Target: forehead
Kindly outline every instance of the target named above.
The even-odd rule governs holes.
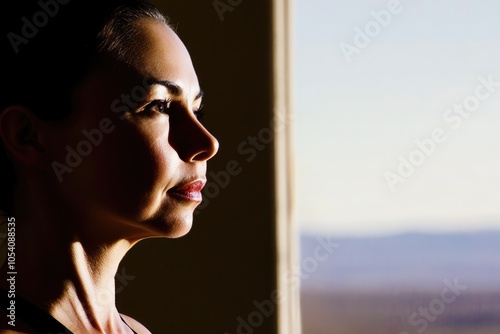
[[[173,82],[179,86],[188,94],[196,94],[199,90],[198,79],[192,63],[190,55],[184,44],[173,30],[167,25],[161,22],[151,19],[142,19],[137,22],[138,30],[137,36],[131,44],[133,44],[130,64],[138,74],[144,77],[155,78],[159,80],[167,80]]]

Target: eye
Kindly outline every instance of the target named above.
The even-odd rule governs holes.
[[[167,114],[170,110],[170,100],[154,100],[145,107],[144,110],[155,112],[158,112]]]

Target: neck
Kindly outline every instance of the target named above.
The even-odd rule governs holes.
[[[75,333],[91,332],[96,333],[128,333],[115,306],[115,283],[114,278],[121,260],[134,243],[123,239],[115,240],[96,240],[95,234],[85,230],[88,217],[71,215],[61,212],[61,208],[25,199],[22,210],[14,210],[13,216],[16,220],[16,254],[15,258],[16,280],[16,293],[50,314]],[[6,278],[0,284],[6,287]]]
[[[50,279],[63,283],[57,290],[57,296],[50,305],[50,313],[63,323],[70,323],[76,319],[80,319],[79,327],[105,332],[111,332],[117,324],[121,323],[115,304],[115,282],[114,278],[119,264],[129,247],[126,242],[118,242],[103,249],[93,249],[80,240],[75,240],[68,248],[68,257],[72,259],[67,269],[59,272],[57,279],[50,275]]]

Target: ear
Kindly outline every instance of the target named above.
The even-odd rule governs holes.
[[[48,170],[50,165],[47,162],[46,150],[40,142],[38,138],[40,120],[26,107],[18,105],[14,105],[6,108],[0,114],[0,137],[3,145],[8,155],[13,159],[15,164],[19,164],[41,169]]]

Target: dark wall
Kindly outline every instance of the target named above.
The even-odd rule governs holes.
[[[119,310],[141,321],[154,333],[221,333],[277,333],[277,315],[269,301],[276,284],[276,263],[274,211],[273,145],[265,129],[271,127],[272,111],[271,2],[264,0],[224,0],[215,2],[229,6],[220,18],[212,0],[192,0],[176,1],[156,0],[156,4],[166,13],[190,52],[201,86],[205,93],[206,126],[220,141],[220,151],[208,164],[209,173],[204,200],[196,214],[191,233],[178,239],[153,239],[142,241],[132,249],[122,263],[117,280],[117,302]]]

